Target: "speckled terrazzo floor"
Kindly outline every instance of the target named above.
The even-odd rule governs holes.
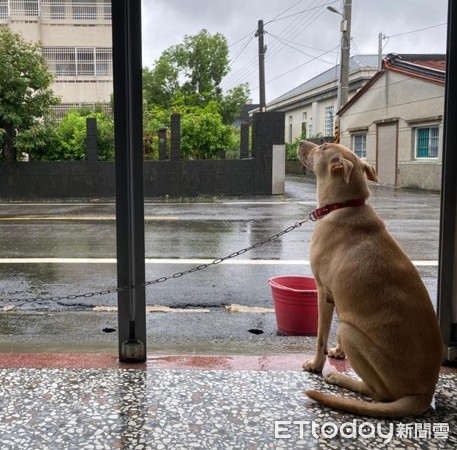
[[[386,420],[382,421],[359,418],[324,409],[306,399],[303,391],[311,387],[345,395],[353,395],[324,384],[320,377],[301,372],[296,364],[302,357],[294,356],[269,360],[264,358],[194,357],[149,357],[148,363],[138,368],[121,368],[113,359],[103,362],[103,357],[90,368],[87,362],[77,367],[77,356],[70,357],[68,367],[56,357],[46,360],[45,356],[22,358],[23,364],[13,364],[14,357],[6,355],[0,369],[0,450],[35,449],[277,449],[418,449],[449,449],[457,447],[457,395],[457,372],[445,370],[441,373],[436,396],[436,408],[419,419]],[[339,368],[348,369],[343,363]]]

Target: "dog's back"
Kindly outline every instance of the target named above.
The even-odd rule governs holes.
[[[437,381],[443,353],[441,336],[435,313],[427,291],[415,267],[386,228],[384,223],[371,206],[363,203],[369,195],[365,174],[370,180],[377,181],[374,169],[348,149],[340,145],[326,144],[320,147],[303,141],[298,148],[298,157],[316,173],[319,206],[340,204],[357,206],[327,209],[333,211],[317,221],[311,243],[311,266],[317,282],[319,294],[319,317],[318,344],[315,358],[304,365],[305,371],[321,371],[325,356],[331,311],[326,304],[335,304],[340,324],[338,336],[341,345],[355,371],[363,381],[357,382],[340,374],[328,376],[327,381],[371,396],[377,400],[390,403],[371,403],[334,397],[314,391],[308,392],[309,396],[328,406],[359,414],[382,417],[420,414],[428,410]]]

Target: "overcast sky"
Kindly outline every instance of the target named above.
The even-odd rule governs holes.
[[[269,102],[320,73],[334,66],[339,60],[340,28],[341,16],[326,10],[329,5],[343,11],[343,0],[143,0],[143,66],[152,67],[155,61],[165,49],[182,42],[185,35],[194,35],[206,28],[211,34],[222,33],[226,38],[230,47],[231,70],[221,84],[225,90],[244,82],[249,82],[253,102],[258,104],[258,41],[254,36],[259,18],[265,22],[266,65],[266,97]],[[388,37],[383,40],[384,53],[446,53],[446,42],[447,0],[352,0],[352,31],[351,54],[377,54],[379,32]]]

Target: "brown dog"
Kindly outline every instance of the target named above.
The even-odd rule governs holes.
[[[386,229],[385,224],[365,201],[370,195],[365,178],[377,182],[375,169],[343,146],[335,144],[316,145],[302,140],[297,150],[298,156],[302,163],[316,174],[318,207],[314,214],[317,221],[311,242],[310,259],[318,290],[319,319],[316,356],[304,364],[304,370],[311,372],[322,372],[327,352],[327,343],[334,307],[337,311],[339,320],[338,340],[354,370],[360,377],[362,382],[337,372],[331,372],[324,378],[328,382],[374,398],[378,403],[337,397],[314,391],[306,391],[307,396],[326,406],[356,414],[375,417],[396,417],[422,414],[428,410],[431,404],[441,365],[443,348],[436,315],[425,287],[415,267]],[[328,356],[344,356],[339,347]]]

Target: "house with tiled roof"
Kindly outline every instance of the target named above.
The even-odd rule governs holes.
[[[319,136],[333,138],[334,128],[334,121],[337,105],[337,95],[340,65],[338,64],[270,102],[267,106],[267,111],[285,111],[285,138],[287,142],[292,142],[297,138],[304,136],[308,138]],[[353,96],[371,79],[378,69],[378,55],[357,55],[350,58],[349,82],[349,99]]]
[[[351,148],[359,155],[375,166],[380,183],[401,187],[410,187],[433,190],[439,190],[441,186],[441,173],[446,62],[445,55],[429,54],[389,54],[384,58],[381,71],[377,72],[367,84],[342,107],[338,114],[340,118],[340,143]]]

